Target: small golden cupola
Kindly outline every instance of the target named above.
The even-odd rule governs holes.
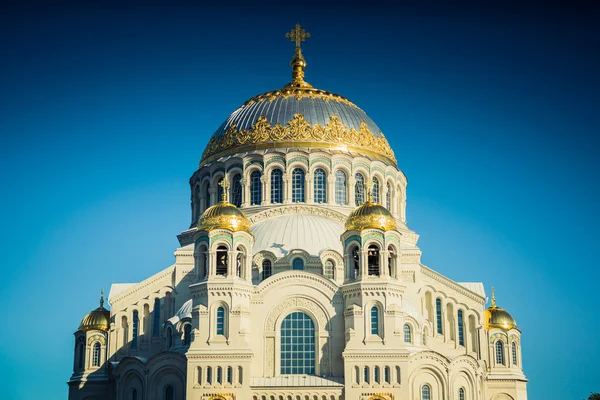
[[[219,184],[223,189],[222,201],[208,208],[200,217],[197,226],[198,230],[210,231],[214,229],[226,229],[234,232],[243,231],[251,233],[250,226],[250,222],[246,217],[242,211],[238,209],[235,205],[228,202],[227,195],[227,190],[229,186],[229,181],[225,178]]]
[[[350,213],[346,221],[345,226],[345,231],[354,230],[361,231],[367,229],[380,229],[384,231],[397,230],[397,225],[395,219],[385,207],[372,201],[372,190],[373,184],[369,182],[365,185],[367,192],[367,200]]]
[[[516,329],[517,325],[513,317],[505,310],[496,306],[495,295],[494,288],[492,288],[492,302],[491,307],[487,308],[485,312],[485,326],[487,331],[493,328],[499,328],[507,331],[512,329]]]
[[[99,330],[107,332],[110,327],[110,311],[103,307],[104,301],[103,296],[105,291],[101,291],[100,305],[98,308],[88,313],[82,320],[79,326],[79,330],[87,331],[94,330]]]

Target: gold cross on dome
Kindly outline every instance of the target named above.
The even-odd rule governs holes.
[[[286,33],[286,38],[290,39],[293,42],[295,42],[297,48],[300,48],[300,44],[308,38],[310,38],[310,33],[306,32],[301,26],[300,24],[296,24],[294,29],[293,29],[288,33]]]
[[[230,186],[230,184],[227,178],[224,178],[219,184],[223,189],[222,200],[223,202],[227,202],[227,191]]]
[[[367,202],[372,202],[372,192],[374,185],[374,183],[370,180],[364,184],[367,194]]]

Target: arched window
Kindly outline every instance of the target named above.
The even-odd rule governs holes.
[[[354,279],[358,279],[360,270],[359,269],[359,251],[358,247],[354,247],[351,252],[352,256],[353,268],[353,277]]]
[[[184,327],[184,336],[183,345],[189,346],[191,343],[191,334],[192,328],[191,324],[186,324]]]
[[[165,387],[165,394],[164,399],[167,400],[174,400],[175,398],[175,391],[173,386],[169,385]]]
[[[166,345],[167,349],[171,348],[172,346],[172,331],[170,327],[167,329],[166,336]]]
[[[374,369],[374,382],[378,384],[380,384],[380,368],[377,366],[375,366]]]
[[[465,400],[465,392],[464,388],[460,388],[459,391],[459,400]]]
[[[391,367],[387,366],[384,369],[384,383],[389,384],[391,383],[390,368]]]
[[[375,306],[374,305],[371,309],[371,334],[374,335],[378,335],[379,333],[379,309]]]
[[[235,205],[237,207],[241,207],[242,201],[242,193],[241,178],[241,174],[238,173],[233,176],[231,186],[231,203]]]
[[[372,194],[372,198],[374,203],[380,203],[380,185],[379,180],[377,177],[373,177],[372,184],[373,182]]]
[[[281,169],[274,169],[271,173],[271,203],[275,204],[278,203],[280,204],[283,203],[283,174]]]
[[[431,390],[429,386],[430,385],[424,385],[422,386],[421,395],[421,400],[431,400]]]
[[[368,249],[368,275],[376,276],[380,276],[380,258],[379,247],[375,245],[370,245]]]
[[[412,343],[411,327],[407,324],[404,324],[403,330],[404,334],[404,342],[408,343]]]
[[[512,348],[512,362],[516,367],[517,365],[517,347],[515,342],[512,342],[511,346]]]
[[[323,273],[326,278],[333,279],[334,275],[334,262],[330,259],[329,259],[325,261],[323,269]]]
[[[422,342],[423,346],[426,346],[427,344],[427,329],[425,326],[423,329],[422,338]]]
[[[463,312],[462,310],[458,310],[458,333],[459,345],[464,346],[464,325]]]
[[[78,369],[83,369],[84,367],[85,346],[85,345],[82,341],[78,346]]]
[[[370,371],[369,367],[364,367],[364,382],[366,383],[370,383]]]
[[[296,203],[297,202],[305,202],[305,173],[303,169],[299,168],[295,168],[292,172],[292,202]]]
[[[256,170],[251,173],[250,178],[250,205],[260,205],[262,201],[262,190],[261,175],[261,171]]]
[[[389,245],[388,250],[388,275],[391,277],[396,277],[396,255],[393,247]]]
[[[395,367],[396,373],[396,381],[399,385],[401,382],[401,371],[399,366],[397,366]]]
[[[137,400],[137,391],[138,390],[134,389],[133,388],[131,396],[131,400]]]
[[[227,247],[223,246],[219,246],[217,249],[216,256],[217,260],[216,271],[216,275],[220,275],[223,276],[227,275],[228,259],[228,251]]]
[[[314,171],[314,203],[327,203],[327,178],[326,173],[323,169],[319,168]]]
[[[233,382],[233,369],[230,365],[227,369],[226,381],[228,384],[232,384]]]
[[[236,276],[241,278],[242,276],[243,278],[243,273],[245,265],[245,260],[246,258],[244,249],[242,247],[238,247],[237,249],[236,264]]]
[[[160,326],[161,328],[160,319],[160,300],[161,299],[157,298],[154,300],[153,315],[153,336],[159,336],[160,334]]]
[[[262,265],[262,273],[263,277],[262,279],[264,280],[268,278],[272,275],[272,265],[270,260],[263,260]]]
[[[387,185],[386,200],[386,207],[391,213],[391,202],[392,188],[390,183],[388,181]]]
[[[281,374],[315,374],[315,328],[312,319],[304,313],[300,312],[292,312],[282,321],[281,328]]]
[[[335,200],[336,204],[342,205],[346,205],[348,203],[347,198],[347,180],[346,173],[341,170],[337,170],[335,176]]]
[[[293,260],[292,269],[295,270],[303,270],[304,268],[304,264],[302,259],[300,258],[296,258]]]
[[[354,369],[355,378],[355,382],[356,384],[360,384],[360,370],[358,366],[355,366]]]
[[[221,367],[217,367],[216,372],[216,383],[221,384],[222,384],[222,369]]]
[[[243,369],[240,365],[238,368],[238,384],[242,385],[243,383]]]
[[[364,197],[365,189],[365,179],[363,175],[359,173],[356,173],[355,176],[356,183],[355,184],[355,205],[358,206],[364,203],[365,201],[365,195]]]
[[[225,311],[224,307],[220,307],[217,309],[216,318],[216,334],[219,335],[224,335],[225,327]]]
[[[211,205],[211,200],[210,185],[207,183],[205,187],[205,191],[204,195],[205,197],[206,208],[209,208]]]
[[[443,334],[442,312],[441,301],[441,299],[437,298],[439,299],[436,299],[436,313],[437,333],[439,334]]]
[[[133,324],[132,331],[132,335],[131,348],[133,349],[137,349],[138,330],[139,328],[139,320],[138,311],[134,309],[133,314],[133,318],[132,322]]]
[[[100,365],[101,351],[101,346],[99,342],[96,342],[93,347],[92,362],[92,366],[97,367],[101,366]]]
[[[504,359],[504,355],[503,342],[499,339],[496,343],[495,347],[496,351],[496,364],[499,365],[503,365],[505,364]]]
[[[207,367],[206,374],[207,383],[210,384],[212,384],[212,367]]]

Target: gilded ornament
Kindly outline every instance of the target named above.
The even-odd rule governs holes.
[[[485,312],[485,326],[487,331],[493,328],[499,328],[507,331],[513,329],[517,329],[517,325],[513,317],[505,310],[501,308],[496,306],[495,295],[494,287],[492,290],[492,303],[491,307],[487,308]]]
[[[216,229],[226,229],[234,232],[243,231],[251,233],[249,220],[245,216],[243,212],[234,205],[228,202],[227,195],[229,184],[228,179],[223,179],[220,184],[223,188],[223,195],[222,202],[209,207],[202,215],[199,219],[197,227],[198,230],[210,231]]]
[[[92,330],[99,330],[107,332],[110,327],[110,311],[109,311],[103,307],[104,301],[103,297],[104,291],[101,291],[100,305],[98,308],[88,313],[82,320],[79,326],[79,330],[87,331]]]

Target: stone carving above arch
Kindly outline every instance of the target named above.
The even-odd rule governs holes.
[[[514,400],[514,398],[508,394],[504,393],[498,393],[500,394],[496,394],[492,399],[493,400]]]
[[[331,281],[319,275],[301,271],[292,270],[290,271],[280,272],[267,281],[265,281],[255,288],[255,293],[264,295],[268,291],[276,287],[295,285],[299,285],[308,286],[316,289],[323,293],[328,297],[332,299],[338,289]]]
[[[290,214],[305,214],[325,217],[342,223],[343,225],[346,221],[347,217],[341,213],[333,210],[316,206],[302,205],[288,205],[282,206],[263,211],[249,217],[248,220],[253,224],[257,223],[263,220],[273,217]]]
[[[275,325],[281,316],[295,309],[304,309],[309,311],[317,320],[319,330],[327,330],[328,326],[327,326],[329,318],[326,313],[320,305],[312,299],[303,297],[293,297],[285,300],[280,303],[271,310],[265,324],[265,331],[270,332],[275,331]]]

